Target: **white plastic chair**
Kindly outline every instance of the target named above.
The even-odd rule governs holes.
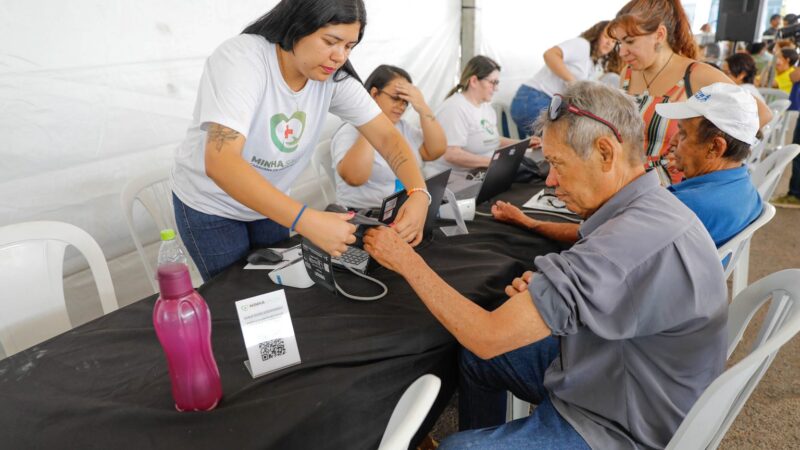
[[[144,250],[142,240],[136,230],[133,214],[134,205],[137,201],[146,209],[159,231],[168,228],[178,231],[174,214],[173,200],[170,182],[170,168],[166,167],[145,173],[140,176],[129,181],[123,188],[121,195],[121,204],[129,231],[144,267],[148,280],[152,287],[154,293],[158,293],[158,286],[155,278],[154,261],[150,261],[151,257]],[[201,277],[188,252],[186,256],[189,261],[190,272],[195,285],[201,284]],[[159,236],[155,235],[152,240],[157,241]]]
[[[379,450],[407,450],[412,439],[426,417],[438,394],[441,384],[440,380],[436,375],[427,374],[420,377],[409,386],[403,394],[394,409],[380,443]]]
[[[749,322],[760,307],[770,300],[770,306],[753,347],[748,355],[717,378],[704,392],[691,409],[665,449],[716,449],[727,431],[775,357],[779,349],[800,331],[800,269],[789,269],[772,274],[754,283],[734,298],[730,306],[727,326],[729,349],[729,356],[740,341]]]
[[[764,201],[770,201],[785,169],[788,165],[800,152],[800,145],[796,144],[791,144],[776,150],[771,153],[751,170],[751,178],[759,193]]]
[[[0,284],[3,290],[0,319],[0,345],[7,357],[70,329],[72,325],[67,312],[63,286],[63,265],[66,246],[71,245],[81,252],[88,262],[97,287],[103,314],[116,310],[118,305],[108,266],[101,248],[89,234],[74,225],[60,222],[38,221],[16,224],[0,227]]]
[[[749,262],[750,244],[753,234],[771,220],[775,215],[775,207],[764,201],[762,211],[758,218],[717,250],[721,261],[729,257],[729,259],[724,269],[726,280],[733,272],[732,295],[735,296],[747,286],[749,271]]]
[[[497,116],[497,127],[500,135],[503,135],[503,120],[507,124],[509,136],[505,137],[516,140],[520,138],[520,134],[516,125],[510,114],[510,109],[507,104],[499,102],[493,102],[492,106]]]
[[[773,119],[769,123],[773,124],[774,128],[768,141],[768,147],[775,147],[785,145],[787,131],[792,123],[797,121],[797,112],[788,110],[791,105],[791,101],[787,99],[780,99],[770,102],[768,105],[773,115]]]
[[[782,90],[775,88],[758,88],[758,90],[762,95],[768,104],[776,100],[789,99],[789,94]]]
[[[335,181],[331,150],[330,145],[332,139],[325,139],[317,144],[311,159],[311,164],[316,174],[326,205],[336,201],[335,188]]]

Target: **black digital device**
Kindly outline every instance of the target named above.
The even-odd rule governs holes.
[[[450,187],[458,200],[475,198],[476,204],[480,204],[509,189],[515,178],[518,169],[524,157],[529,144],[529,140],[523,140],[513,144],[496,150],[493,154],[489,165],[482,180],[467,180],[463,179],[452,181]]]
[[[305,266],[308,274],[315,283],[322,286],[335,294],[337,292],[332,271],[332,265],[331,256],[304,237],[301,244],[302,254]]]

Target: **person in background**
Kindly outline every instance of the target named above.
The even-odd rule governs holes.
[[[776,36],[777,32],[781,25],[781,18],[780,14],[773,14],[769,20],[769,28],[763,32],[763,36]]]
[[[627,65],[622,82],[622,89],[635,97],[645,123],[645,150],[648,166],[657,169],[663,185],[680,182],[684,176],[679,172],[670,171],[667,167],[666,158],[672,137],[678,130],[676,121],[663,118],[654,110],[657,104],[684,101],[702,87],[718,82],[733,83],[725,74],[711,66],[697,62],[698,52],[685,12],[679,0],[632,0],[620,10],[608,29],[609,35],[618,40],[620,56]],[[759,102],[759,115],[761,126],[771,119],[771,112],[763,102]]]
[[[436,116],[444,130],[447,140],[447,147],[443,156],[427,165],[426,170],[435,173],[448,169],[453,169],[452,175],[464,177],[471,169],[488,167],[492,153],[499,148],[511,144],[517,141],[500,136],[496,124],[496,114],[490,103],[500,82],[500,67],[494,60],[482,55],[477,55],[469,60],[462,72],[459,82],[448,94],[436,112]]]
[[[355,239],[355,226],[348,221],[353,215],[316,211],[291,198],[287,191],[308,165],[329,111],[358,129],[391,164],[392,170],[412,194],[400,211],[394,228],[405,241],[415,245],[421,241],[430,196],[425,189],[424,179],[406,142],[364,89],[348,59],[351,51],[362,39],[367,20],[363,0],[283,0],[237,36],[221,44],[206,61],[192,120],[185,139],[177,150],[171,180],[177,228],[203,279],[207,280],[245,257],[252,249],[265,247],[288,238],[290,231],[296,231],[333,256],[340,256]]]
[[[787,14],[783,17],[783,28],[787,27],[798,24],[798,15],[791,13]]]
[[[511,103],[511,115],[516,124],[521,136],[531,135],[531,126],[541,110],[546,108],[554,94],[562,92],[568,83],[579,80],[599,79],[605,71],[604,66],[606,57],[614,50],[614,42],[609,37],[606,32],[609,21],[600,21],[585,31],[580,36],[561,43],[547,50],[543,56],[545,64],[533,78],[523,83],[518,89]]]
[[[765,100],[754,84],[757,71],[755,61],[749,53],[736,53],[725,60],[722,65],[722,71],[745,91],[749,93],[759,100],[765,103]]]
[[[775,77],[772,87],[777,88],[789,94],[791,93],[793,83],[791,76],[795,69],[798,59],[798,54],[796,48],[784,48],[779,49],[776,56],[775,67]]]
[[[772,54],[768,51],[766,43],[761,42],[748,44],[746,49],[748,54],[750,54],[754,61],[756,66],[756,78],[755,83],[759,83],[762,74],[772,61]]]
[[[389,65],[380,65],[369,75],[364,84],[365,89],[404,138],[414,153],[416,164],[421,167],[422,161],[433,161],[443,154],[447,145],[445,134],[432,111],[426,102],[421,91],[412,83],[411,76],[403,69]],[[343,124],[335,133],[331,142],[332,163],[335,175],[336,194],[338,203],[355,208],[376,208],[380,206],[383,199],[402,187],[387,161],[377,153],[367,140],[356,128],[349,124]],[[401,118],[410,104],[419,116],[420,127],[415,126]]]

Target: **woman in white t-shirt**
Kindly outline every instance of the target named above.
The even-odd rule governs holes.
[[[511,144],[517,141],[500,136],[496,124],[496,114],[490,104],[499,83],[500,67],[496,62],[485,56],[479,55],[470,59],[462,72],[459,83],[449,92],[445,100],[437,110],[436,116],[444,130],[447,140],[447,147],[443,156],[430,164],[426,171],[439,172],[451,168],[454,176],[462,176],[472,169],[488,167],[492,153],[499,148]]]
[[[578,80],[598,79],[603,75],[604,59],[614,48],[615,42],[605,32],[610,21],[601,21],[582,33],[579,37],[565,41],[547,50],[543,56],[545,64],[533,78],[523,83],[517,91],[511,105],[511,115],[516,124],[521,135],[533,135],[531,127],[541,111],[549,106],[552,96],[563,91],[567,83]]]
[[[420,242],[430,196],[425,189],[424,179],[405,140],[364,90],[348,59],[351,50],[361,40],[366,22],[363,0],[284,0],[238,35],[221,44],[206,61],[191,125],[177,153],[172,175],[173,196],[177,225],[183,241],[205,281],[243,258],[254,248],[265,247],[288,237],[290,231],[296,231],[333,256],[340,256],[355,239],[355,226],[347,222],[351,215],[316,211],[287,196],[290,186],[308,164],[321,132],[327,112],[331,112],[357,128],[391,164],[392,169],[411,193],[393,228],[407,241],[415,245]]]
[[[410,75],[403,69],[389,65],[380,65],[369,75],[364,84],[365,89],[406,140],[413,152],[418,166],[424,161],[433,161],[444,153],[447,144],[445,134],[419,89],[413,85]],[[401,184],[385,159],[376,153],[374,149],[362,134],[350,124],[343,124],[334,135],[331,142],[332,163],[335,175],[337,202],[352,208],[375,208],[380,206],[383,199],[400,188]],[[420,127],[411,124],[401,118],[409,104],[419,114]]]

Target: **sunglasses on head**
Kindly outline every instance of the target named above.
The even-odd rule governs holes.
[[[552,98],[548,109],[548,113],[550,121],[555,121],[568,112],[580,116],[586,117],[596,121],[608,127],[613,133],[620,144],[623,142],[621,135],[615,126],[606,120],[588,111],[579,108],[569,103],[559,94],[555,94]]]

